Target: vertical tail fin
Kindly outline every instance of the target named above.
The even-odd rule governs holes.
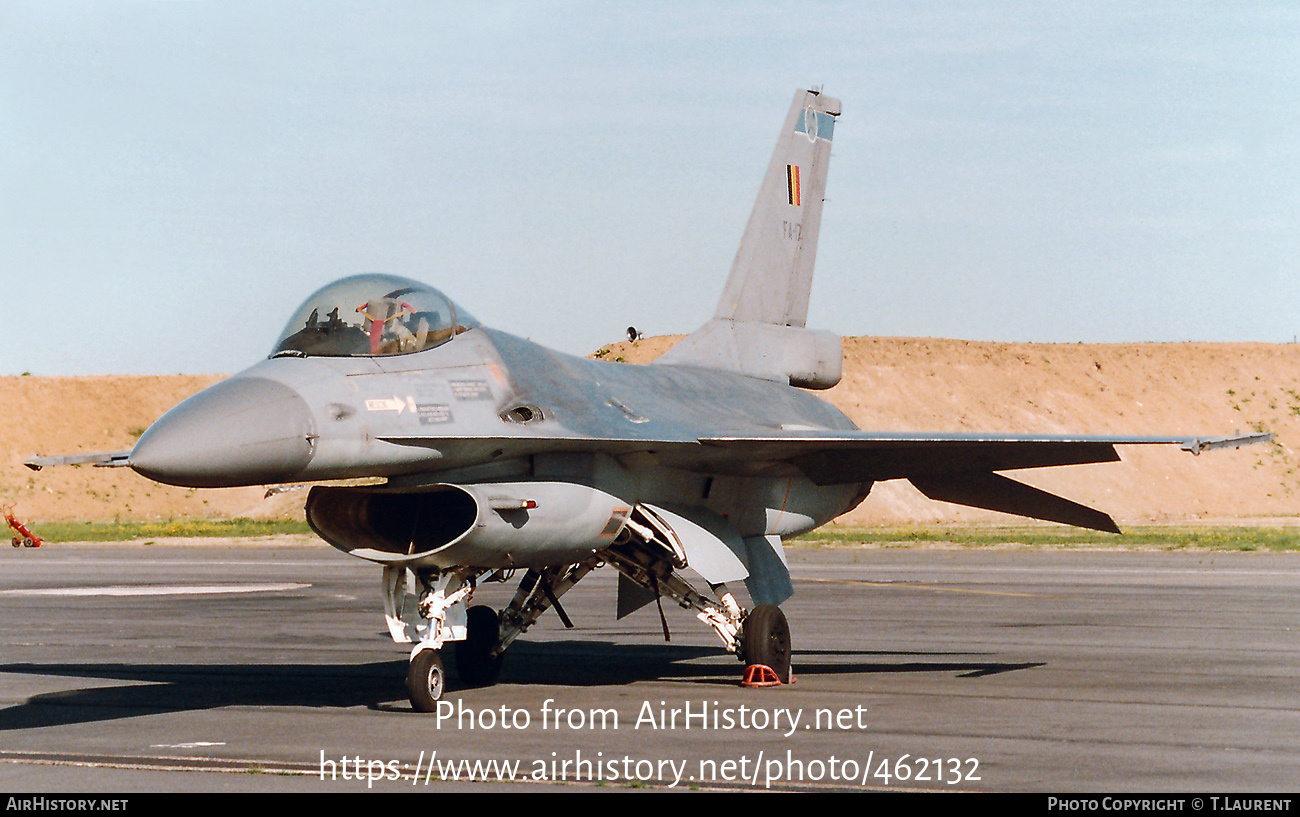
[[[804,329],[806,319],[834,125],[840,111],[839,101],[814,91],[798,91],[789,110],[713,320],[663,355],[657,362],[725,369],[811,388],[830,388],[841,378],[842,354],[838,335]]]
[[[800,327],[805,325],[835,119],[840,113],[840,102],[813,91],[798,92],[787,116],[714,318]]]

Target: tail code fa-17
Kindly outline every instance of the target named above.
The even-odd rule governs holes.
[[[846,416],[808,391],[831,388],[841,377],[840,337],[805,327],[830,150],[841,103],[816,91],[799,91],[790,107],[715,315],[649,367],[570,357],[486,326],[436,289],[416,281],[377,273],[346,278],[317,290],[291,317],[269,358],[179,404],[150,427],[129,453],[32,459],[31,467],[70,461],[125,465],[161,483],[202,488],[378,477],[382,485],[312,487],[306,503],[307,520],[334,547],[380,565],[386,616],[392,638],[413,645],[407,685],[415,708],[432,710],[446,688],[441,649],[452,643],[461,682],[477,686],[495,681],[505,650],[548,609],[585,575],[604,564],[619,571],[618,610],[620,617],[664,596],[693,611],[741,661],[790,678],[791,636],[780,605],[794,593],[781,541],[820,526],[855,507],[879,480],[907,479],[930,498],[1105,531],[1118,530],[1108,515],[1004,477],[1000,471],[1118,460],[1115,444],[1176,444],[1192,450],[1253,440],[984,434],[882,433],[858,430]],[[522,572],[515,596],[503,610],[466,604],[476,583],[506,577]],[[748,601],[732,592],[743,582]]]

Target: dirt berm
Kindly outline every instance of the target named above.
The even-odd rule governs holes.
[[[866,430],[1227,435],[1265,429],[1277,435],[1274,443],[1193,456],[1172,446],[1120,448],[1123,462],[1019,472],[1016,478],[1111,513],[1121,525],[1147,523],[1284,524],[1300,516],[1300,345],[1201,343],[1155,344],[1015,344],[920,338],[845,338],[845,377],[839,386],[821,394]],[[0,505],[13,503],[24,520],[279,517],[300,515],[304,493],[295,490],[265,500],[262,488],[189,490],[156,485],[124,468],[61,467],[32,472],[21,464],[29,455],[128,450],[150,422],[181,399],[221,378],[209,376],[101,376],[54,378],[28,376],[0,378],[4,438],[0,442]],[[866,502],[841,520],[854,525],[1018,520],[927,500],[903,481],[877,484]],[[610,345],[596,354],[605,359],[643,364],[664,351],[675,338],[650,338]]]

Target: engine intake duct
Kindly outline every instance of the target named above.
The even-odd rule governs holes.
[[[457,541],[473,528],[478,516],[478,506],[473,495],[455,486],[448,485],[416,492],[402,492],[371,488],[315,487],[310,491],[306,506],[307,519],[312,528],[326,541],[346,552],[371,551],[393,557],[398,561],[431,554]]]
[[[484,567],[540,567],[565,561],[576,562],[609,545],[623,529],[632,505],[602,491],[579,484],[556,482],[520,482],[460,485],[438,484],[415,488],[315,486],[309,494],[305,511],[310,525],[324,540],[349,554],[386,565],[401,565],[415,568]]]

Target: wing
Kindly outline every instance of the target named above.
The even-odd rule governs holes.
[[[813,482],[824,485],[868,480],[877,481],[979,471],[997,471],[1119,461],[1114,445],[1179,445],[1181,449],[1198,455],[1201,451],[1269,441],[1274,435],[1263,433],[1243,436],[1211,438],[1178,436],[1089,436],[985,434],[921,434],[902,432],[820,432],[805,436],[787,434],[756,437],[711,437],[698,440],[703,445],[727,449],[742,457],[791,462]]]
[[[817,485],[906,479],[931,499],[1114,533],[1121,532],[1109,515],[997,474],[1001,471],[1120,461],[1115,445],[1175,445],[1196,455],[1205,450],[1270,441],[1271,433],[1219,438],[1179,437],[1112,437],[1039,435],[929,434],[846,432],[804,437],[724,437],[703,439],[699,442],[759,459],[787,461]]]
[[[483,438],[385,437],[388,442],[439,449],[448,462],[516,457],[555,451],[603,453],[616,457],[641,452],[653,454],[666,466],[716,473],[759,476],[802,475],[818,485],[865,483],[905,478],[931,499],[1111,532],[1120,532],[1112,519],[1104,513],[1002,476],[1000,471],[1119,461],[1115,445],[1176,445],[1192,453],[1272,440],[1271,434],[1213,438],[1178,436],[1153,437],[960,434],[928,434],[820,430],[813,432],[788,432],[757,436],[736,436],[677,439],[512,436]]]

